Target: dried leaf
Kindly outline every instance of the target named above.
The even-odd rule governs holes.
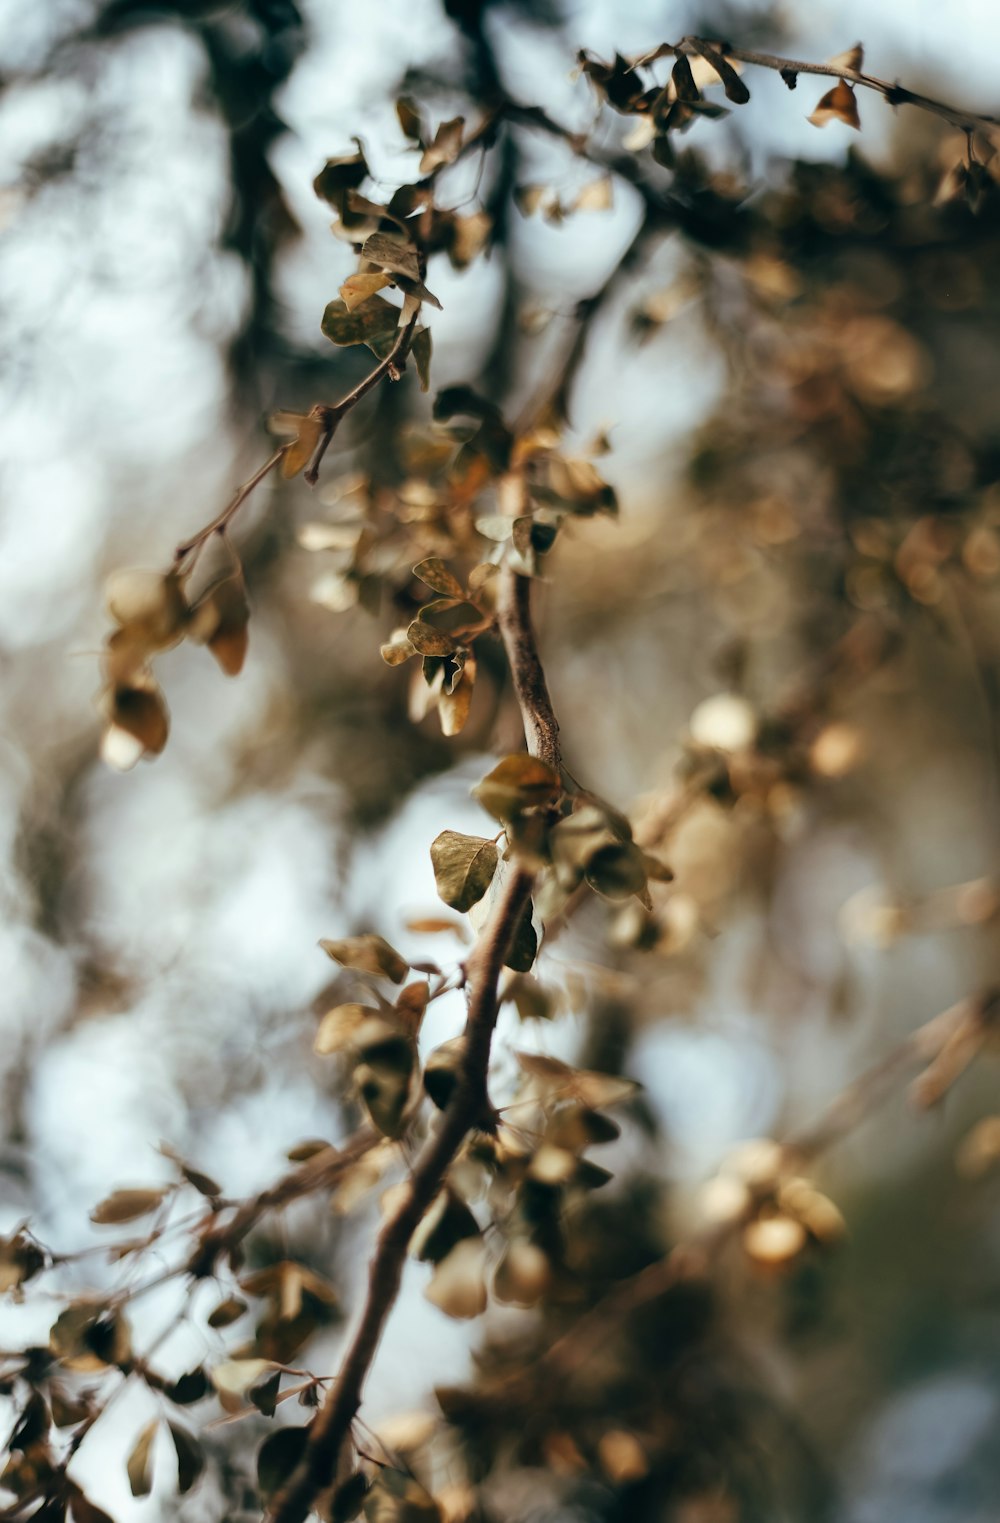
[[[405,978],[409,965],[382,937],[370,933],[339,940],[321,940],[319,944],[329,957],[343,966],[357,971],[386,977],[398,985]]]
[[[446,597],[461,600],[465,599],[465,592],[461,584],[440,558],[432,557],[420,562],[412,568],[412,573],[427,586]]]
[[[863,45],[859,42],[849,49],[827,60],[828,66],[833,69],[841,69],[855,73],[860,73],[863,67],[864,57]]]
[[[840,121],[856,130],[860,130],[860,122],[854,89],[844,80],[839,80],[835,86],[821,98],[808,120],[818,127],[822,127],[835,120]]]
[[[313,182],[314,191],[320,198],[339,208],[345,192],[357,188],[364,180],[369,172],[360,144],[355,154],[333,158],[328,160]]]
[[[416,648],[409,639],[405,629],[395,630],[389,640],[380,646],[380,653],[384,662],[391,666],[400,665],[417,653]]]
[[[236,1398],[236,1410],[247,1391],[273,1369],[274,1363],[271,1359],[255,1358],[224,1360],[210,1372],[212,1384],[223,1403],[230,1410],[234,1410],[232,1399]]]
[[[806,1245],[807,1239],[806,1229],[796,1218],[780,1213],[750,1221],[743,1230],[743,1244],[748,1255],[756,1264],[766,1268],[783,1268],[796,1259]]]
[[[90,1500],[77,1485],[70,1480],[67,1490],[70,1513],[74,1523],[114,1523],[110,1516]]]
[[[279,1394],[282,1373],[281,1369],[276,1369],[262,1381],[251,1387],[248,1393],[248,1401],[265,1417],[273,1417],[276,1409]]]
[[[449,692],[447,684],[440,695],[438,702],[438,711],[443,735],[450,738],[462,731],[470,712],[476,677],[477,667],[474,655],[467,654],[457,681]]]
[[[114,1225],[132,1221],[149,1214],[158,1207],[169,1192],[168,1187],[140,1189],[119,1189],[99,1203],[90,1214],[90,1221],[98,1225]]]
[[[281,462],[281,474],[284,479],[291,479],[307,466],[317,447],[323,432],[323,425],[319,419],[310,415],[299,415],[288,413],[278,413],[271,420],[272,430],[277,433],[293,433],[293,439],[285,448]]]
[[[411,1476],[382,1466],[365,1499],[364,1510],[367,1523],[442,1523],[441,1511],[427,1491]]]
[[[250,611],[242,573],[236,572],[217,583],[200,601],[195,612],[203,617],[204,641],[226,675],[235,676],[242,670],[248,647],[248,626]]]
[[[257,1478],[261,1498],[266,1504],[278,1492],[298,1465],[305,1451],[309,1433],[308,1427],[285,1427],[276,1429],[262,1443],[257,1456]]]
[[[139,568],[114,571],[105,583],[105,599],[109,614],[123,628],[127,628],[155,648],[175,642],[181,635],[188,613],[182,582],[175,573],[164,574]]]
[[[404,1129],[406,1113],[410,1096],[410,1073],[402,1073],[395,1064],[362,1062],[356,1066],[354,1076],[358,1091],[374,1124],[383,1135],[393,1140],[399,1139]]]
[[[485,1246],[480,1237],[461,1240],[438,1265],[425,1293],[425,1297],[450,1317],[460,1320],[472,1319],[486,1310],[487,1296],[485,1281]]]
[[[457,117],[440,124],[432,141],[423,152],[420,162],[419,171],[422,176],[430,175],[440,167],[453,163],[461,150],[463,137],[464,118]]]
[[[119,770],[127,770],[145,754],[158,755],[164,749],[169,732],[169,717],[164,699],[152,674],[148,671],[137,674],[131,683],[115,686],[105,694],[102,705],[110,724],[102,743],[102,756],[107,763]]]
[[[464,1059],[465,1047],[464,1037],[457,1037],[446,1042],[430,1053],[424,1066],[423,1078],[424,1088],[436,1107],[441,1110],[445,1110],[454,1092]]]
[[[384,357],[394,341],[400,318],[400,309],[376,294],[372,296],[361,306],[349,311],[345,302],[338,299],[327,304],[322,318],[321,329],[325,336],[337,345],[346,346],[362,343],[366,344],[380,357]]]
[[[458,1243],[467,1239],[479,1239],[481,1235],[479,1226],[469,1207],[448,1187],[437,1195],[411,1239],[408,1250],[419,1260],[436,1264],[444,1260]]]
[[[247,1309],[247,1303],[239,1297],[229,1296],[215,1306],[207,1318],[207,1324],[214,1329],[220,1329],[228,1326],[240,1318]]]
[[[419,283],[422,275],[419,252],[407,238],[398,234],[377,232],[367,237],[362,248],[362,258],[394,274],[403,276]]]
[[[411,351],[417,372],[420,388],[424,393],[428,392],[430,385],[430,367],[432,355],[432,342],[430,330],[425,327],[417,328],[411,347]]]
[[[395,1010],[410,1037],[414,1037],[418,1034],[430,995],[430,986],[426,980],[412,982],[402,990],[396,1002]]]
[[[619,1076],[592,1071],[575,1069],[559,1060],[541,1054],[518,1051],[515,1056],[522,1071],[539,1082],[545,1091],[574,1099],[591,1109],[598,1110],[633,1096],[640,1087],[636,1082]]]
[[[45,1266],[45,1255],[39,1246],[23,1232],[17,1232],[8,1238],[0,1237],[0,1295],[16,1288],[30,1280]]]
[[[397,99],[395,106],[397,117],[404,135],[419,146],[423,147],[425,130],[418,106],[410,97],[402,96]]]
[[[558,773],[544,762],[525,754],[507,756],[471,791],[486,811],[502,822],[514,821],[527,810],[534,808],[548,808],[555,803],[562,791],[561,781]]]
[[[483,897],[491,883],[497,867],[498,857],[496,845],[490,840],[445,829],[433,842],[430,850],[437,890],[443,901],[451,907],[464,913]]]
[[[132,1495],[138,1497],[149,1495],[152,1488],[152,1450],[159,1424],[159,1417],[143,1428],[130,1453],[127,1462],[127,1473]]]
[[[417,652],[424,656],[439,657],[450,655],[456,648],[456,641],[445,632],[437,629],[418,618],[411,623],[407,630],[407,638]]]
[[[390,284],[388,277],[375,271],[368,273],[358,273],[349,277],[340,287],[340,295],[348,311],[352,312],[376,293]]]
[[[187,1429],[181,1425],[171,1421],[167,1423],[176,1451],[178,1471],[178,1490],[183,1495],[192,1489],[203,1472],[205,1464],[204,1454],[197,1438]]]
[[[314,1041],[314,1051],[321,1055],[327,1055],[344,1050],[351,1042],[364,1020],[378,1013],[376,1008],[357,1003],[346,1003],[332,1008],[323,1016]]]
[[[552,1279],[552,1267],[548,1257],[540,1247],[520,1239],[515,1239],[509,1243],[497,1267],[493,1282],[493,1293],[499,1302],[526,1308],[537,1304],[548,1289]]]
[[[696,41],[695,45],[701,55],[718,75],[722,82],[728,99],[737,104],[746,104],[750,98],[750,93],[733,64],[720,49],[701,41]]]

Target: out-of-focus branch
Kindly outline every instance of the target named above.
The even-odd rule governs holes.
[[[924,1065],[912,1091],[917,1104],[931,1105],[967,1066],[1000,1016],[1000,995],[992,989],[962,1001],[923,1024],[838,1095],[818,1121],[783,1141],[782,1155],[789,1174],[818,1157],[855,1129],[905,1077]],[[595,1354],[622,1320],[692,1276],[702,1276],[709,1261],[743,1225],[744,1217],[737,1215],[715,1222],[633,1276],[619,1282],[576,1321],[539,1359],[500,1379],[484,1401],[517,1401],[520,1392],[536,1391],[543,1380],[563,1379]]]
[[[344,1447],[361,1403],[365,1381],[399,1290],[409,1241],[442,1185],[448,1170],[470,1130],[491,1128],[495,1123],[487,1092],[487,1073],[498,1008],[498,982],[511,941],[530,902],[534,874],[515,865],[501,889],[466,966],[466,981],[470,994],[462,1065],[454,1092],[439,1126],[418,1157],[404,1197],[382,1226],[370,1265],[367,1298],[338,1375],[310,1428],[306,1449],[299,1464],[269,1505],[271,1523],[302,1523],[318,1497],[333,1483]],[[530,581],[507,567],[502,574],[500,627],[524,721],[528,751],[555,768],[560,764],[558,729],[535,644],[530,615]]]

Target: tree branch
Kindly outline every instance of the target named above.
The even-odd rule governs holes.
[[[559,730],[537,648],[530,610],[531,580],[507,569],[502,576],[497,603],[497,623],[507,654],[513,685],[521,712],[528,751],[558,771],[561,764]]]
[[[485,926],[467,963],[467,986],[470,991],[463,1060],[455,1091],[436,1132],[428,1139],[414,1167],[406,1194],[381,1228],[370,1264],[367,1298],[338,1375],[310,1428],[305,1454],[283,1488],[272,1499],[268,1514],[273,1523],[303,1523],[318,1496],[332,1484],[361,1401],[365,1382],[400,1287],[409,1241],[436,1195],[467,1134],[488,1122],[487,1073],[498,1008],[498,982],[513,935],[530,901],[534,874],[515,865],[498,893]],[[554,767],[559,765],[558,727],[537,653],[530,616],[530,580],[505,567],[502,576],[499,623],[523,717],[529,751]]]
[[[911,90],[903,86],[834,62],[819,64],[795,60],[742,48],[711,39],[685,38],[677,46],[664,45],[665,50],[675,55],[702,56],[705,48],[717,50],[726,58],[779,73],[791,89],[795,75],[806,74],[840,79],[852,85],[859,85],[882,95],[891,106],[909,105],[944,119],[957,128],[966,132],[1000,127],[1000,117],[982,113],[971,112]]]

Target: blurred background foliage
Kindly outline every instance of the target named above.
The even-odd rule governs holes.
[[[440,954],[406,923],[436,910],[427,846],[440,828],[482,829],[467,789],[519,737],[498,648],[482,650],[475,706],[461,738],[407,717],[407,677],[380,662],[379,644],[415,607],[416,587],[394,567],[354,577],[348,548],[310,551],[309,523],[350,521],[360,503],[407,502],[431,408],[412,380],[375,391],[338,432],[314,497],[300,480],[263,486],[237,528],[254,612],[247,670],[231,686],[189,649],[163,660],[174,730],[165,756],[120,778],[101,767],[93,705],[103,577],[118,564],[162,565],[263,457],[267,414],[336,397],[365,373],[363,358],[326,342],[318,318],[355,262],[310,186],[321,164],[360,136],[380,186],[415,175],[394,102],[412,96],[432,121],[480,112],[503,92],[592,137],[608,175],[529,123],[506,129],[484,167],[455,165],[447,205],[481,217],[489,257],[433,261],[433,387],[470,382],[514,421],[549,396],[579,451],[598,443],[621,513],[571,524],[546,563],[542,648],[573,776],[622,808],[677,874],[648,914],[591,903],[554,941],[537,971],[563,1008],[552,1024],[503,1015],[502,1038],[643,1082],[603,1160],[616,1177],[561,1224],[575,1289],[537,1316],[495,1308],[469,1331],[426,1304],[415,1265],[374,1371],[368,1420],[443,1402],[445,1435],[396,1434],[396,1450],[461,1513],[468,1478],[491,1519],[849,1520],[988,1523],[999,1499],[998,1177],[978,1122],[997,1109],[989,1054],[927,1113],[899,1086],[815,1166],[848,1226],[834,1246],[817,1235],[779,1266],[737,1241],[651,1303],[626,1309],[593,1357],[554,1375],[531,1363],[610,1283],[658,1259],[712,1215],[711,1182],[742,1139],[809,1127],[843,1086],[926,1019],[997,981],[1000,511],[999,202],[989,162],[969,171],[965,138],[928,118],[861,97],[862,134],[807,124],[813,87],[747,72],[753,101],[722,122],[697,120],[665,169],[571,69],[579,47],[605,59],[694,32],[819,60],[864,37],[874,72],[987,111],[997,19],[974,0],[947,19],[937,7],[654,6],[452,0],[377,5],[58,0],[27,9],[9,2],[0,45],[0,537],[3,1219],[70,1253],[94,1244],[87,1211],[114,1186],[158,1178],[164,1138],[239,1195],[268,1183],[293,1141],[348,1131],[338,1071],[310,1049],[332,986],[316,938],[377,929],[414,957]],[[180,1504],[168,1484],[135,1503],[121,1460],[155,1405],[145,1392],[94,1431],[73,1473],[114,1516],[255,1517],[253,1454],[268,1418],[207,1431],[212,1473]],[[349,1218],[300,1207],[251,1247],[257,1267],[294,1253],[323,1273],[348,1312],[358,1297],[378,1206],[368,1199]],[[59,1300],[0,1308],[2,1346],[45,1343]],[[220,1342],[194,1317],[160,1351],[175,1377]],[[309,1367],[335,1369],[340,1312],[325,1307]],[[174,1315],[169,1285],[133,1317],[139,1346]],[[460,1029],[459,995],[434,1007],[427,1047]],[[103,1274],[84,1258],[65,1294]]]

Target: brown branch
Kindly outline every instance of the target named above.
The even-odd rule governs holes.
[[[312,410],[312,415],[318,417],[324,425],[324,429],[308,467],[304,473],[304,479],[313,486],[318,479],[319,466],[337,428],[345,415],[387,375],[392,379],[399,379],[412,343],[419,311],[419,306],[401,329],[388,355],[342,399],[337,404],[317,404]]]
[[[537,648],[530,610],[531,580],[507,569],[501,579],[497,604],[497,623],[507,652],[512,681],[521,712],[529,752],[557,770],[561,764],[559,730]]]
[[[794,75],[805,74],[840,79],[852,85],[859,85],[883,96],[891,106],[909,105],[944,119],[957,128],[967,132],[1000,127],[1000,117],[965,110],[856,69],[835,63],[812,63],[736,47],[718,40],[689,37],[674,45],[665,44],[656,53],[705,57],[704,49],[718,51],[726,58],[779,73],[790,87],[794,87]],[[653,54],[643,59],[636,62],[652,61]]]
[[[412,343],[419,312],[419,306],[400,329],[390,352],[354,387],[336,403],[317,403],[310,409],[310,415],[322,423],[323,429],[303,478],[312,485],[316,483],[320,464],[339,425],[347,413],[387,375],[393,380],[400,379]],[[178,546],[174,555],[175,567],[197,553],[215,533],[223,534],[236,514],[258,485],[281,461],[289,446],[281,446],[247,481],[240,486],[227,506],[212,520],[187,541]]]
[[[229,504],[208,524],[189,540],[176,548],[174,559],[178,565],[201,547],[214,533],[224,533],[232,519],[257,486],[281,460],[287,448],[284,444],[244,483],[239,487]]]
[[[530,900],[534,874],[515,865],[503,884],[465,969],[470,993],[463,1059],[455,1091],[435,1133],[427,1140],[410,1177],[408,1191],[381,1228],[370,1264],[367,1297],[338,1375],[310,1428],[307,1445],[300,1463],[269,1505],[271,1523],[302,1523],[320,1494],[333,1483],[344,1447],[361,1403],[365,1381],[398,1294],[410,1239],[439,1190],[468,1132],[492,1124],[486,1086],[492,1039],[498,1011],[498,982],[511,941]],[[502,574],[500,626],[524,719],[528,750],[554,767],[559,765],[558,728],[537,654],[530,617],[530,581],[507,567]]]

